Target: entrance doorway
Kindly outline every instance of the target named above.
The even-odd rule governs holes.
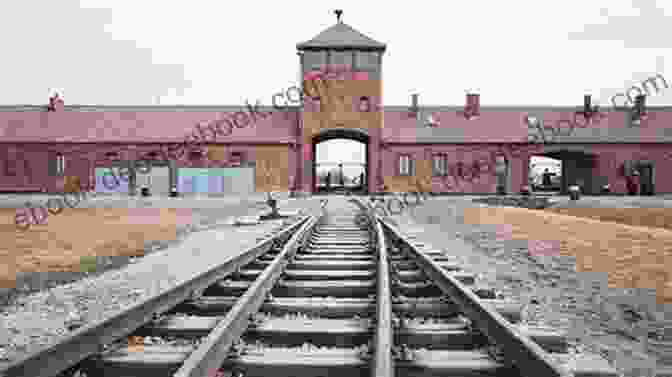
[[[541,174],[536,182],[542,182],[539,186],[534,185],[543,192],[551,194],[560,194],[564,195],[568,194],[570,186],[577,185],[581,188],[581,192],[585,194],[599,194],[601,187],[608,183],[603,178],[596,175],[595,171],[597,164],[597,156],[581,148],[575,148],[559,146],[554,148],[553,147],[545,148],[545,153],[535,155],[530,158],[530,173],[535,168],[537,173]],[[548,191],[545,190],[546,186],[543,181],[543,174],[548,167],[548,173],[556,173],[550,176],[551,184]],[[548,175],[545,183],[548,183]],[[543,168],[541,164],[547,165]]]
[[[369,170],[368,165],[368,136],[359,131],[343,129],[325,131],[313,139],[313,162],[312,183],[313,193],[326,194],[343,194],[347,193],[362,194],[368,193]]]
[[[655,191],[654,186],[654,168],[651,162],[644,161],[640,161],[637,165],[637,170],[639,174],[640,185],[639,190],[640,195],[644,195],[649,196],[654,195]]]
[[[543,193],[549,195],[558,194],[562,188],[562,160],[557,159],[545,156],[531,156],[529,167],[529,184],[533,191],[537,193]]]
[[[510,193],[510,165],[508,161],[505,156],[496,156],[496,163],[495,167],[496,175],[496,193],[502,195]]]

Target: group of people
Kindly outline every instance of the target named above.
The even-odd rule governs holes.
[[[639,171],[635,169],[631,174],[626,176],[626,186],[628,195],[637,195],[646,194],[646,193],[641,181],[641,176]],[[551,173],[547,167],[542,175],[542,186],[547,187],[551,186],[552,182],[551,177],[555,175],[555,173]],[[603,191],[607,191],[609,189],[609,185],[606,185],[603,187]]]
[[[356,185],[363,186],[365,182],[364,181],[364,173],[362,173],[357,177],[352,178],[352,183]],[[331,188],[332,182],[332,177],[331,172],[328,172],[326,176],[324,178],[327,191]],[[341,174],[340,173],[338,178],[340,187],[341,186],[345,186],[345,177]]]

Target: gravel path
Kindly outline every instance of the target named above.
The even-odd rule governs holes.
[[[427,203],[392,218],[399,224],[404,233],[417,235],[417,240],[444,250],[448,253],[458,256],[486,285],[496,288],[507,298],[518,300],[525,304],[523,320],[532,325],[549,325],[567,330],[575,345],[581,343],[576,349],[599,354],[605,357],[620,371],[633,376],[647,376],[646,371],[655,371],[657,355],[650,349],[646,352],[639,341],[623,334],[646,324],[639,319],[646,318],[654,322],[665,320],[665,308],[655,303],[655,292],[642,290],[619,290],[607,288],[605,274],[576,273],[574,258],[558,255],[530,253],[530,242],[510,239],[504,226],[464,224],[462,213],[464,208],[479,206],[467,198],[436,198]],[[544,247],[552,249],[553,245],[536,245],[538,249]]]
[[[73,330],[83,325],[109,317],[116,312],[169,289],[197,275],[255,245],[258,238],[279,227],[288,225],[291,220],[277,220],[249,226],[234,226],[230,218],[217,221],[217,210],[206,210],[202,214],[205,224],[197,225],[182,234],[182,239],[169,247],[138,259],[124,268],[105,272],[98,276],[86,278],[73,283],[48,289],[18,298],[0,311],[0,370],[12,361],[20,359],[44,347],[52,345],[65,337]],[[320,202],[313,200],[293,199],[278,202],[281,210],[295,210],[308,207],[311,213],[316,212]],[[232,216],[227,210],[226,217]],[[259,214],[259,209],[251,212]]]

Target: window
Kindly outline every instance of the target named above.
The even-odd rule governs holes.
[[[321,97],[317,96],[313,97],[311,102],[310,100],[311,110],[309,111],[320,112],[322,111],[321,101]]]
[[[57,175],[62,175],[64,174],[65,166],[65,159],[63,155],[59,153],[58,155],[57,153],[56,166],[56,171]]]
[[[113,160],[113,161],[121,159],[120,158],[120,154],[117,152],[106,152],[105,154],[105,158],[109,160]]]
[[[204,158],[205,157],[205,153],[201,150],[192,150],[189,155],[189,158],[192,160],[199,160]]]
[[[507,166],[507,161],[505,157],[503,156],[496,156],[496,160],[495,169],[497,174],[506,174]]]
[[[229,162],[234,165],[240,165],[245,163],[245,156],[243,152],[237,151],[235,152],[231,152],[230,155],[230,160]]]
[[[447,155],[445,154],[436,154],[434,155],[433,156],[433,175],[436,176],[446,176],[448,171],[447,166]]]
[[[59,153],[54,154],[50,154],[48,158],[48,172],[50,176],[63,176],[65,169],[65,160],[63,154]]]
[[[412,156],[405,154],[401,154],[403,155],[399,155],[399,175],[404,176],[409,176],[414,175],[414,160],[410,157]]]
[[[312,71],[321,71],[326,66],[327,56],[327,51],[305,51],[303,55],[304,73]]]
[[[356,53],[356,69],[359,71],[374,72],[378,72],[378,53],[376,52],[361,51]]]
[[[231,155],[232,159],[235,161],[241,162],[243,159],[243,153],[241,152],[232,152]]]
[[[352,51],[330,51],[329,56],[329,68],[337,67],[342,68],[351,69],[352,65],[353,56]]]
[[[366,96],[362,96],[359,100],[359,104],[358,109],[361,112],[370,112],[372,111],[371,107],[372,107],[371,103],[370,98]]]

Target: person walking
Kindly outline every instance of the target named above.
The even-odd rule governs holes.
[[[550,169],[546,168],[543,173],[542,176],[542,185],[546,188],[550,187],[552,185],[551,178],[554,174],[549,172],[549,170]]]
[[[626,183],[628,194],[632,196],[637,195],[637,191],[638,185],[637,178],[638,172],[635,171],[632,175],[626,177]]]
[[[639,195],[641,192],[641,178],[640,174],[638,170],[634,170],[636,171],[633,174],[633,184],[634,194],[632,195]]]

